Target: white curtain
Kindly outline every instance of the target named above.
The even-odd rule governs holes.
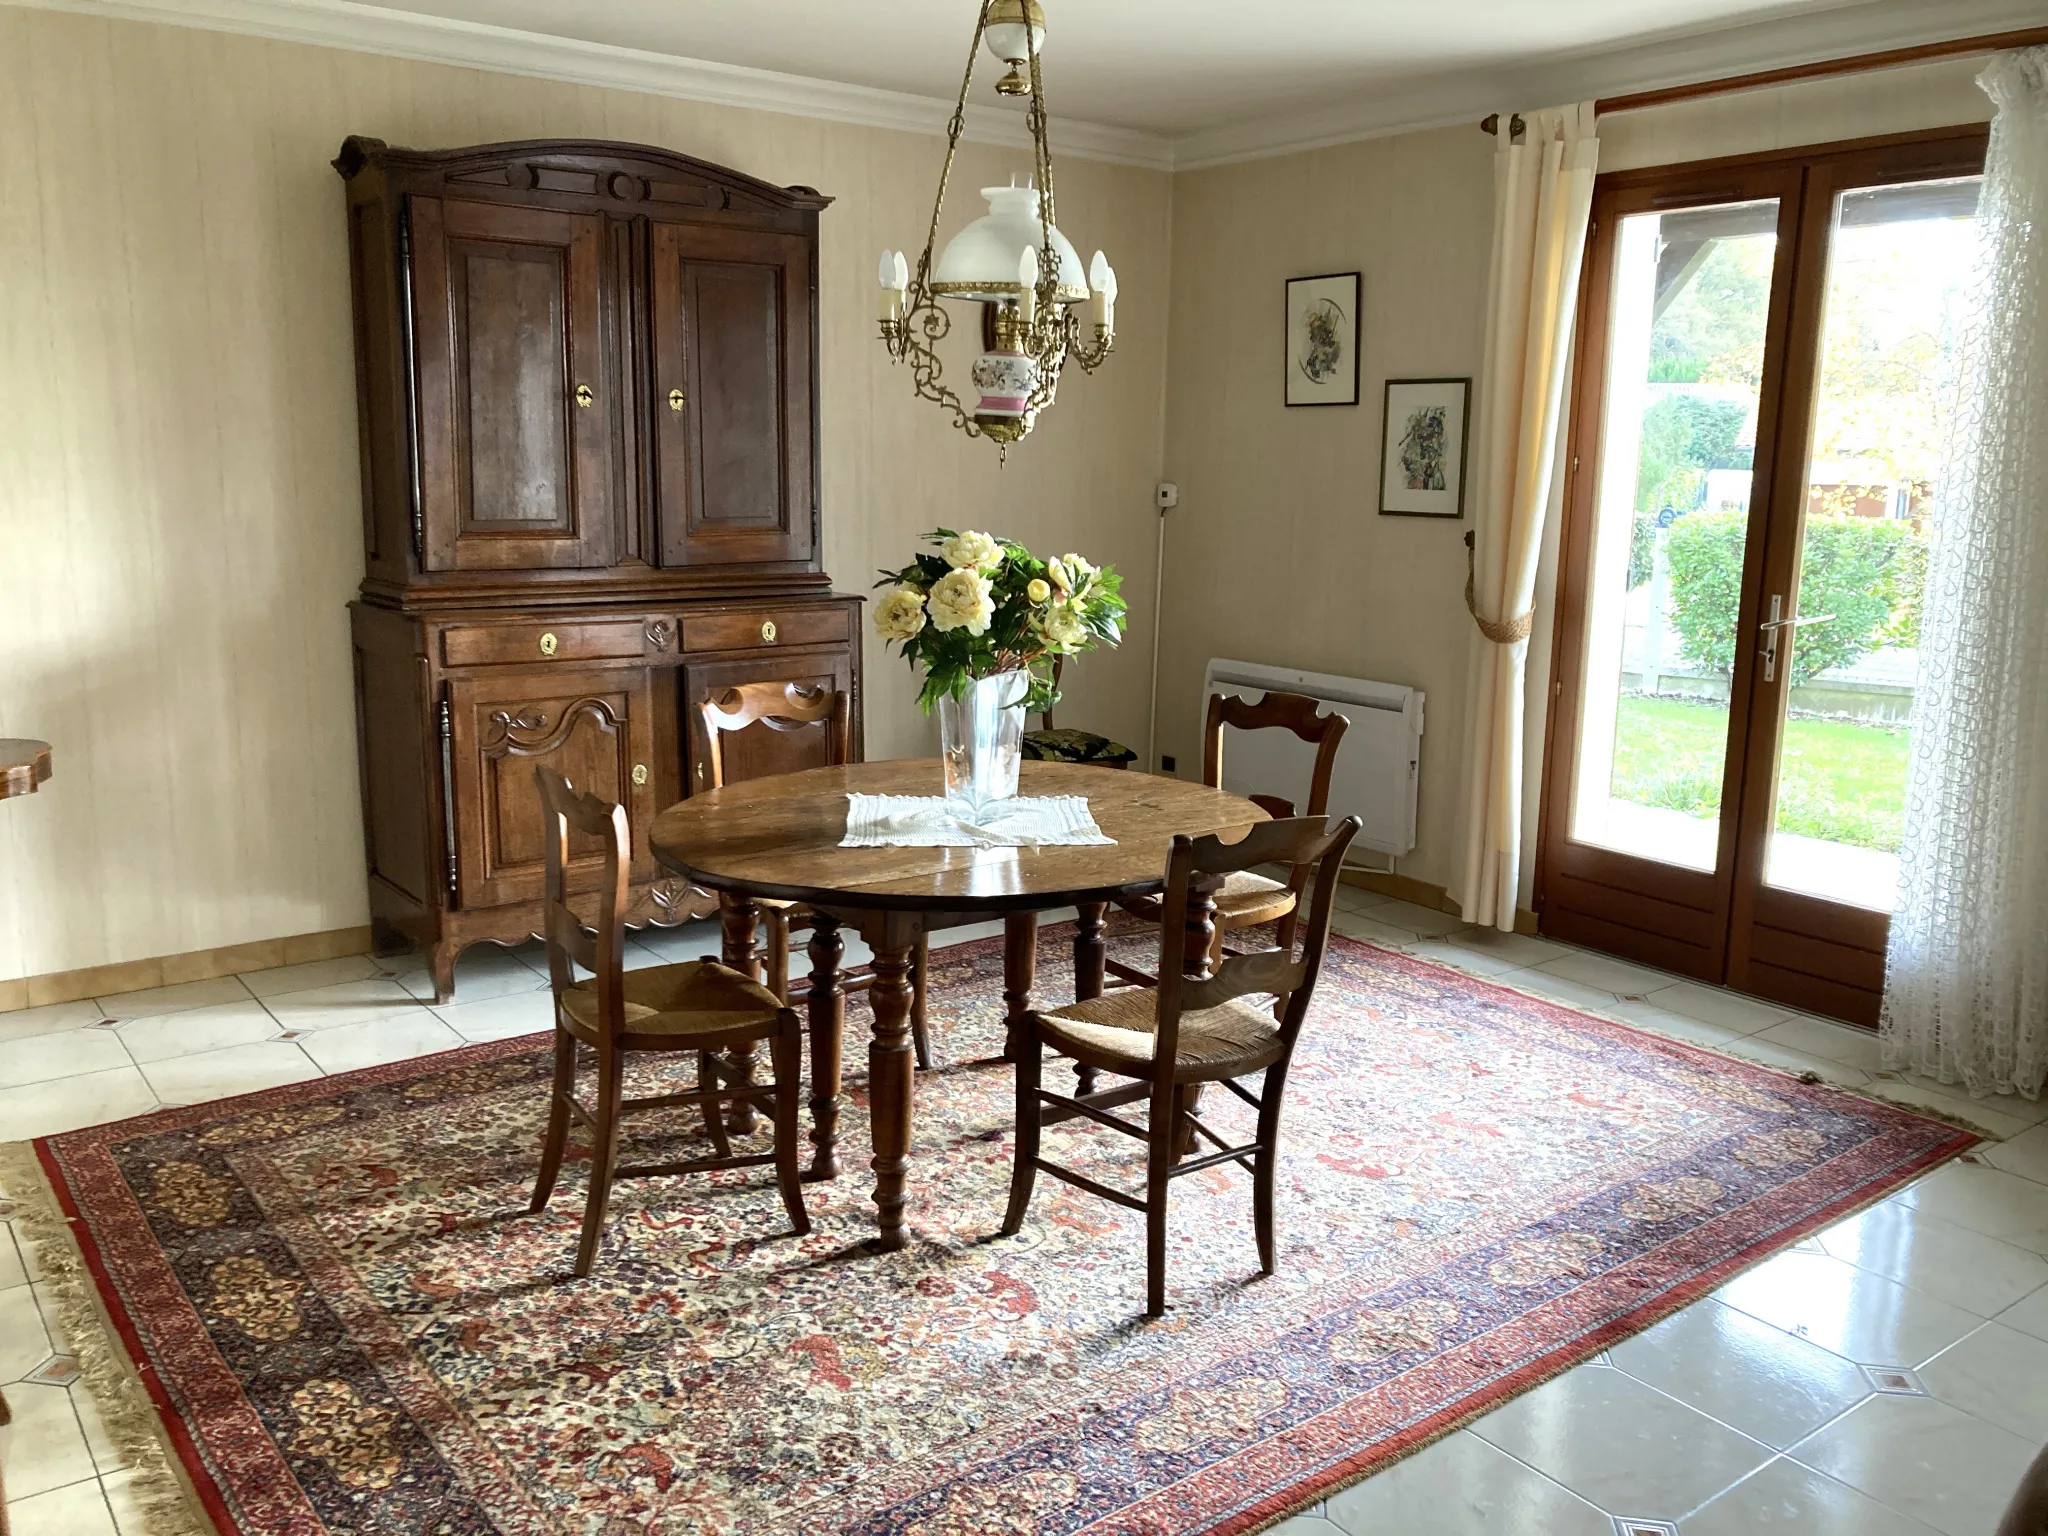
[[[2048,1071],[2048,47],[1999,56],[1978,79],[1996,106],[1979,214],[1981,242],[1961,360],[1961,394],[1941,473],[1924,611],[1898,907],[1892,923],[1880,1041],[1885,1064],[1967,1084],[1972,1093],[2017,1091],[2035,1098]]]
[[[1473,575],[1467,598],[1476,622],[1470,669],[1457,896],[1466,921],[1513,931],[1515,919],[1521,836],[1524,681],[1533,602],[1598,152],[1593,104],[1527,114],[1525,135],[1514,142],[1504,113],[1495,161],[1495,207],[1486,344],[1473,446]]]

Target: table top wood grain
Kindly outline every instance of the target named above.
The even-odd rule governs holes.
[[[0,799],[30,794],[52,776],[52,750],[49,743],[32,739],[0,738]]]
[[[746,781],[693,796],[659,814],[649,831],[653,855],[669,870],[711,890],[834,906],[906,911],[1005,912],[1116,898],[1160,890],[1171,836],[1229,833],[1269,818],[1243,798],[1172,778],[1071,764],[1025,761],[1018,792],[1027,796],[1078,795],[1086,798],[1096,822],[1116,845],[1020,848],[842,848],[849,793],[938,796],[944,791],[941,764],[932,759],[852,764]]]

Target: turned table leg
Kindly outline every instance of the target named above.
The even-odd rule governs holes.
[[[869,1081],[875,1185],[873,1199],[877,1208],[878,1246],[884,1250],[902,1249],[907,1243],[903,1215],[912,1120],[914,1057],[909,1025],[912,996],[910,977],[915,938],[889,935],[883,943],[869,937],[874,953],[869,999],[873,1014],[873,1036],[869,1050]]]
[[[756,939],[759,923],[759,909],[751,897],[727,894],[721,897],[722,919],[722,960],[725,965],[757,981],[762,980]],[[742,1087],[752,1083],[756,1047],[752,1043],[731,1049],[728,1056]],[[751,1133],[755,1120],[753,1104],[738,1100],[728,1107],[727,1126],[733,1134]]]
[[[808,951],[811,969],[808,1008],[811,1062],[810,1100],[814,1154],[806,1178],[811,1181],[829,1180],[837,1177],[836,1135],[841,1087],[844,1004],[840,967],[844,946],[839,918],[815,911]]]
[[[1037,913],[1033,912],[1009,913],[1005,919],[1004,990],[1007,1018],[1003,1062],[1015,1062],[1020,1058],[1025,1016],[1029,1009],[1031,992],[1035,979],[1038,927]]]

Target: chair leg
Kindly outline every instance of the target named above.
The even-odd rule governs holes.
[[[713,1099],[704,1101],[700,1107],[706,1127],[718,1158],[730,1158],[732,1154],[721,1101]],[[700,1090],[720,1085],[721,1081],[714,1073],[714,1053],[701,1050],[698,1054],[697,1086]]]
[[[802,1098],[802,1029],[794,1014],[788,1014],[770,1046],[775,1082],[775,1155],[778,1186],[796,1236],[806,1235],[812,1229],[802,1195],[799,1150],[801,1144],[800,1113]]]
[[[1154,1086],[1148,1125],[1146,1217],[1147,1225],[1147,1263],[1146,1318],[1160,1318],[1165,1310],[1166,1229],[1168,1206],[1169,1176],[1175,1159],[1174,1145],[1180,1095],[1172,1085],[1164,1084]]]
[[[559,1027],[556,1031],[553,1075],[551,1079],[549,1116],[539,1171],[529,1210],[535,1214],[545,1209],[555,1185],[565,1150],[569,1113],[568,1102],[574,1091],[575,1073],[575,1038]]]
[[[1028,1211],[1034,1189],[1040,1145],[1040,1112],[1041,1044],[1034,1015],[1026,1015],[1015,1068],[1016,1095],[1014,1160],[1009,1200],[1001,1231],[1005,1237],[1019,1232]]]
[[[593,1136],[592,1163],[586,1209],[574,1272],[576,1278],[588,1277],[599,1246],[615,1167],[619,1134],[624,1060],[622,1052],[605,1052],[600,1065],[600,1087],[596,1123]]]
[[[927,1025],[926,1010],[929,936],[921,933],[916,942],[913,964],[912,985],[913,990],[910,1019],[916,1065],[919,1070],[929,1071],[933,1066]]]
[[[1275,1193],[1282,1098],[1288,1062],[1283,1060],[1266,1069],[1261,1088],[1261,1105],[1256,1138],[1263,1149],[1254,1159],[1254,1220],[1261,1274],[1272,1275],[1276,1267]]]
[[[789,980],[789,916],[787,908],[768,907],[763,909],[768,931],[765,984],[784,1005],[788,1006]]]

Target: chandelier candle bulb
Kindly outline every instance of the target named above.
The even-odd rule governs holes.
[[[1026,247],[1019,257],[1018,279],[1020,288],[1018,303],[1020,318],[1026,329],[1033,325],[1036,314],[1039,265],[1036,248]]]
[[[903,285],[896,280],[897,268],[903,260],[901,255],[885,249],[880,256],[878,272],[881,289],[879,317],[885,323],[897,322],[902,318],[904,296]]]

